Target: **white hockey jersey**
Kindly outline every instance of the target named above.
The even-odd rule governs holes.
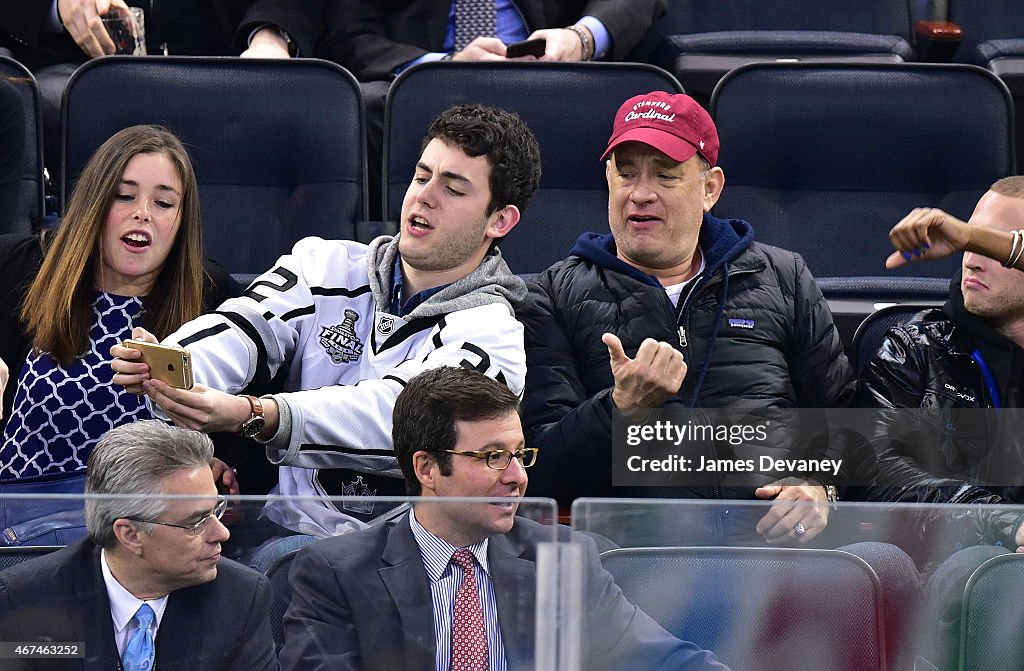
[[[368,246],[353,242],[305,238],[248,287],[241,297],[226,301],[214,312],[187,323],[165,341],[190,350],[195,382],[233,394],[254,382],[266,382],[286,368],[285,393],[274,395],[282,410],[282,428],[292,427],[285,445],[267,445],[268,459],[281,465],[277,493],[287,496],[316,496],[315,500],[270,502],[264,512],[272,521],[296,531],[319,536],[335,535],[359,527],[380,513],[368,503],[334,507],[326,495],[404,495],[404,483],[390,442],[394,401],[407,380],[425,369],[445,365],[471,367],[506,383],[519,396],[524,389],[526,368],[522,325],[515,319],[512,305],[526,299],[525,284],[510,272],[498,252],[489,253],[475,272],[435,293],[402,318],[388,312],[398,239],[384,236]]]

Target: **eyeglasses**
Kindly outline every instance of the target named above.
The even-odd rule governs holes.
[[[124,518],[129,520],[144,523],[155,524],[183,529],[187,531],[194,536],[200,536],[205,530],[207,525],[211,519],[215,519],[220,520],[225,512],[228,503],[225,497],[218,497],[216,504],[212,511],[193,524],[186,525],[169,523],[153,520],[130,517]]]
[[[455,450],[436,450],[441,452],[472,457],[478,459],[485,460],[488,467],[494,470],[506,470],[514,457],[519,460],[524,468],[529,468],[535,464],[539,448],[524,448],[513,453],[502,449],[487,451]]]

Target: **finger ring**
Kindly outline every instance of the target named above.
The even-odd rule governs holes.
[[[802,523],[798,522],[793,529],[797,536],[803,536],[806,532],[806,528]]]

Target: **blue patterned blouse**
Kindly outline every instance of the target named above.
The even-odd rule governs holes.
[[[90,333],[89,350],[67,368],[61,367],[49,354],[31,352],[18,376],[12,414],[5,427],[0,455],[0,482],[85,472],[88,456],[99,438],[111,428],[151,416],[142,396],[126,393],[123,388],[113,385],[109,351],[112,345],[130,336],[142,310],[142,299],[98,292],[93,306],[94,320]]]

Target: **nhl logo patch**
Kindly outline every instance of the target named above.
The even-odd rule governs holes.
[[[319,338],[319,344],[324,348],[326,353],[334,364],[348,363],[359,358],[363,350],[363,344],[357,335],[354,329],[355,322],[359,319],[359,315],[353,310],[345,310],[343,323],[331,326],[322,326]]]
[[[387,315],[382,315],[379,319],[376,329],[378,333],[385,336],[390,335],[394,329],[395,321],[394,317]]]

